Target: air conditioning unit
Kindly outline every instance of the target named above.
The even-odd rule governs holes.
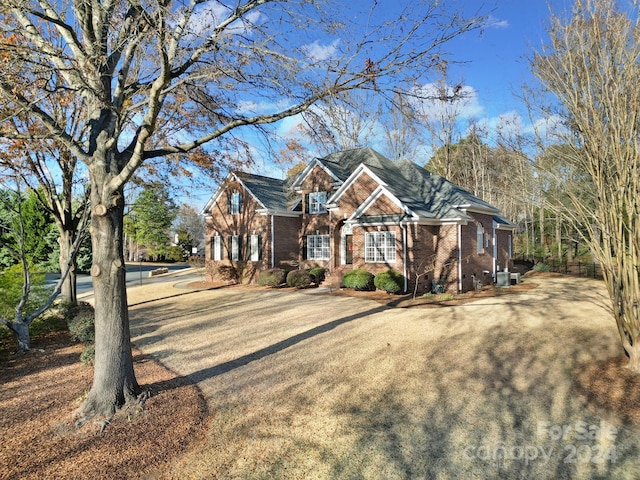
[[[499,287],[509,287],[511,284],[511,276],[510,272],[497,272],[496,275],[496,286]]]

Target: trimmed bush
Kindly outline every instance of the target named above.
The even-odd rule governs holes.
[[[67,322],[72,339],[82,342],[84,345],[84,349],[80,357],[81,362],[88,365],[93,365],[95,357],[95,348],[94,344],[95,336],[95,314],[93,306],[85,302],[79,302],[78,305],[70,308],[67,313]]]
[[[312,278],[314,283],[318,285],[324,281],[325,279],[326,274],[326,270],[324,268],[320,267],[316,267],[308,270],[308,271]]]
[[[311,275],[307,271],[303,270],[293,270],[287,274],[286,281],[288,286],[298,288],[298,289],[307,288],[313,283]]]
[[[70,308],[67,313],[67,322],[72,339],[85,343],[93,343],[95,338],[95,324],[94,326],[95,316],[94,309],[91,304],[84,302],[79,302],[78,305]]]
[[[357,291],[371,291],[375,290],[374,279],[374,275],[363,269],[357,269],[353,270],[347,271],[343,274],[342,282],[343,287],[353,289]]]
[[[377,289],[385,291],[390,294],[395,294],[403,291],[404,283],[404,276],[392,269],[387,270],[378,274],[374,277],[374,284]]]
[[[274,269],[265,270],[260,272],[257,279],[258,285],[262,286],[277,287],[285,283],[286,277],[286,272],[279,268],[272,268]]]

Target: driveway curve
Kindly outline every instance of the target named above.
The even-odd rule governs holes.
[[[565,277],[533,277],[538,287],[525,293],[484,299],[456,307],[392,309],[367,300],[318,294],[284,292],[236,287],[202,291],[142,287],[130,290],[132,340],[137,347],[200,385],[210,409],[209,433],[196,449],[181,458],[165,476],[169,478],[347,478],[351,479],[568,478],[637,478],[640,474],[640,434],[617,421],[587,408],[574,387],[572,372],[590,362],[620,354],[619,342],[601,281]]]

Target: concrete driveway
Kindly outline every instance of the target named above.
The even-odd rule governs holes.
[[[132,337],[136,346],[198,383],[207,399],[211,415],[209,434],[200,446],[180,460],[166,476],[172,478],[359,478],[367,479],[416,478],[638,478],[640,472],[639,435],[616,420],[586,408],[575,387],[572,372],[591,361],[620,354],[620,346],[601,283],[585,279],[537,277],[526,281],[538,283],[538,288],[522,294],[489,298],[456,307],[389,309],[371,301],[335,296],[238,288],[194,292],[182,289],[130,292]]]

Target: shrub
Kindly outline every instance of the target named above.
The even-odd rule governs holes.
[[[0,273],[0,317],[13,319],[15,315],[15,309],[22,297],[23,293],[23,271],[21,265],[18,264],[6,269],[4,273]],[[31,288],[27,304],[24,309],[24,314],[29,314],[44,304],[53,289],[46,284],[46,279],[44,273],[30,273]]]
[[[265,270],[261,271],[258,275],[257,281],[258,285],[262,286],[277,287],[285,283],[286,277],[286,272],[279,268],[272,268],[274,269]]]
[[[316,267],[308,270],[308,272],[311,276],[315,284],[318,285],[324,281],[325,279],[326,274],[326,270],[324,268],[320,267]]]
[[[80,360],[83,364],[88,365],[93,365],[95,360],[95,346],[92,342],[91,344],[86,344],[80,356]]]
[[[311,275],[307,271],[303,270],[293,270],[287,274],[286,282],[288,286],[298,288],[298,289],[307,288],[313,283]]]
[[[374,277],[374,285],[377,289],[385,291],[390,294],[395,294],[403,291],[404,285],[404,276],[392,269],[387,270],[378,274]]]
[[[241,276],[241,266],[236,267],[232,265],[222,265],[217,267],[218,277],[224,281],[231,282],[238,282]]]
[[[535,265],[534,264],[533,271],[538,272],[548,272],[550,271],[548,265],[544,263],[540,262]]]
[[[78,305],[70,308],[67,313],[67,323],[72,339],[85,343],[93,343],[95,339],[95,315],[93,306],[91,304],[84,302],[79,302]]]
[[[374,275],[363,269],[356,269],[345,272],[342,279],[342,283],[345,288],[350,288],[359,291],[371,291],[375,290],[374,279]]]
[[[74,340],[81,341],[84,345],[84,349],[80,357],[81,362],[88,365],[93,365],[95,356],[95,348],[94,344],[95,336],[95,313],[92,305],[85,302],[79,302],[77,306],[70,307],[67,312],[67,322],[71,336]]]

